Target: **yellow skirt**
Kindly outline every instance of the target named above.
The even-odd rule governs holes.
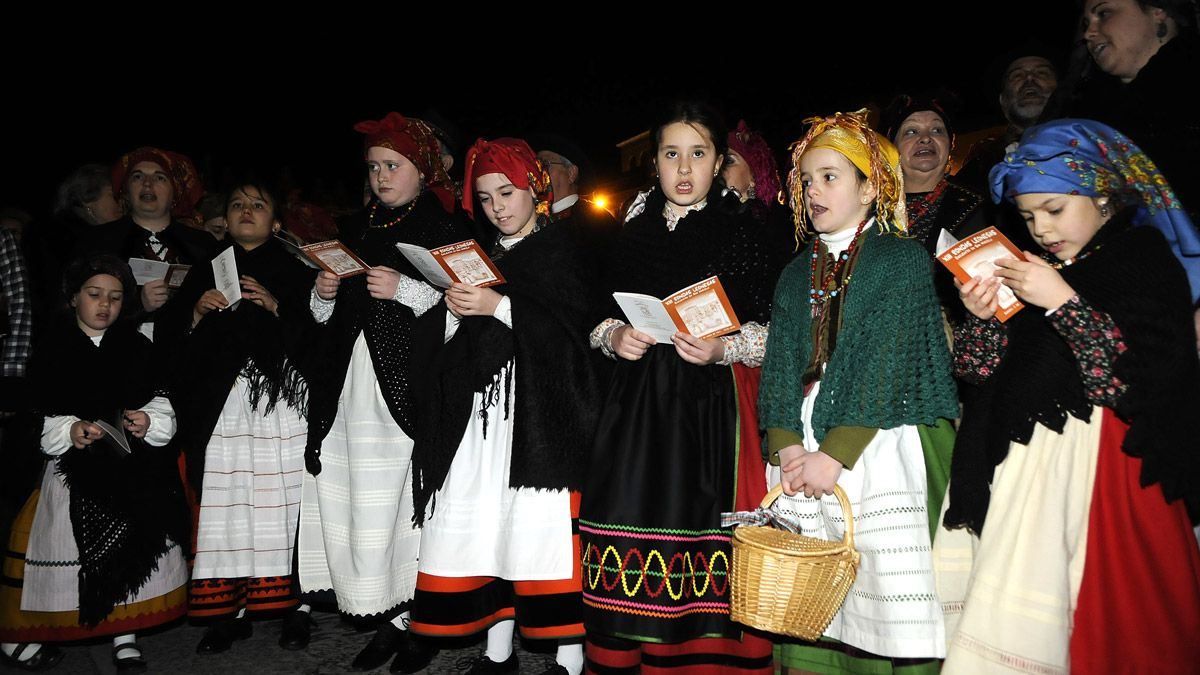
[[[94,627],[80,625],[77,611],[46,612],[21,610],[21,595],[24,582],[25,556],[41,490],[34,490],[15,519],[0,570],[0,642],[52,642],[81,640],[89,638],[124,634],[167,623],[185,615],[187,606],[187,588],[186,583],[163,595],[133,603],[116,605],[106,619]]]

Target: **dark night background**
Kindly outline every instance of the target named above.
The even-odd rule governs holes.
[[[518,37],[497,29],[487,42],[488,26],[470,27],[472,49],[423,49],[402,30],[364,39],[358,48],[334,48],[334,37],[320,41],[308,32],[294,42],[233,55],[254,36],[251,30],[219,31],[201,41],[156,42],[97,53],[80,48],[69,49],[69,65],[59,66],[42,52],[8,48],[3,55],[6,96],[0,140],[0,206],[17,206],[41,217],[48,209],[58,182],[77,165],[93,160],[107,164],[135,146],[153,145],[189,154],[210,185],[234,168],[253,167],[275,174],[286,166],[306,189],[306,198],[330,206],[351,207],[362,175],[360,137],[351,129],[356,122],[395,110],[415,116],[431,106],[458,125],[464,147],[478,136],[521,135],[544,129],[572,135],[592,156],[601,180],[618,178],[616,143],[647,129],[664,102],[683,97],[699,97],[719,105],[731,126],[740,118],[764,132],[783,164],[787,145],[801,135],[805,116],[883,104],[896,92],[943,84],[962,96],[960,131],[999,124],[997,56],[1016,43],[1039,42],[1067,52],[1078,12],[1073,1],[889,5],[888,17],[872,6],[847,5],[841,13],[815,14],[804,5],[760,7],[760,22],[788,24],[787,29],[756,32],[714,13],[707,24],[729,25],[729,37],[678,26],[619,27],[581,39],[562,34],[518,49],[510,43]],[[336,43],[351,44],[366,28],[336,33]],[[572,55],[572,44],[589,45]]]

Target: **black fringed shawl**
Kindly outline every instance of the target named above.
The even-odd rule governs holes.
[[[309,353],[315,328],[308,305],[316,271],[296,259],[274,238],[247,252],[230,239],[219,250],[233,247],[239,275],[252,277],[270,291],[279,303],[279,318],[245,298],[232,310],[208,312],[192,331],[191,326],[195,302],[215,285],[211,263],[195,265],[178,292],[156,316],[156,342],[168,349],[172,359],[172,387],[178,422],[177,443],[187,455],[189,481],[198,489],[203,472],[204,452],[229,392],[239,374],[244,374],[250,387],[252,409],[269,414],[280,402],[304,414],[307,394],[302,365],[315,358]]]
[[[793,252],[778,242],[739,202],[733,193],[720,198],[711,192],[706,207],[685,216],[673,231],[667,230],[662,213],[666,199],[656,187],[647,196],[644,211],[626,223],[614,249],[605,284],[608,292],[620,291],[642,293],[662,298],[713,275],[718,276],[740,321],[767,324],[776,281]],[[601,313],[593,316],[593,325],[606,318],[623,318],[624,314],[608,294]]]
[[[157,568],[157,559],[168,550],[168,539],[179,544],[188,541],[188,516],[173,450],[151,446],[131,437],[132,454],[120,458],[103,440],[83,449],[71,449],[59,457],[57,469],[70,491],[69,511],[79,555],[79,622],[92,627],[107,617],[115,605],[142,587]],[[35,383],[38,412],[45,416],[71,415],[90,422],[99,419],[114,423],[123,409],[139,409],[164,390],[159,387],[160,361],[154,357],[154,346],[127,321],[109,329],[98,347],[79,329],[73,317],[49,327],[38,346],[31,368],[31,381]]]
[[[413,454],[414,520],[419,524],[434,493],[440,489],[472,415],[487,414],[472,407],[474,393],[484,393],[484,404],[494,403],[501,387],[514,396],[515,410],[504,410],[483,421],[489,430],[515,413],[509,487],[580,490],[587,463],[599,405],[599,391],[587,340],[591,291],[577,230],[554,223],[533,234],[495,260],[507,283],[494,289],[511,299],[512,330],[492,317],[464,317],[451,341],[442,345],[446,315],[444,306],[437,306],[420,320],[413,369],[420,373],[422,421]],[[515,384],[500,376],[501,369],[513,359],[517,365]]]
[[[341,280],[333,315],[320,331],[322,357],[310,373],[305,373],[309,378],[309,432],[305,458],[308,471],[316,476],[320,471],[320,447],[332,425],[355,343],[360,332],[364,332],[382,393],[392,417],[409,437],[415,438],[412,385],[408,370],[413,312],[409,307],[395,301],[372,299],[367,291],[365,274]],[[390,267],[415,280],[424,278],[396,249],[395,244],[401,242],[432,248],[458,242],[470,238],[464,227],[442,208],[436,195],[425,191],[401,222],[389,228],[369,228],[368,223],[369,208],[341,226],[339,238],[369,265]],[[380,206],[375,219],[380,223],[391,222],[409,207],[390,209]]]
[[[1194,522],[1200,514],[1200,466],[1195,447],[1200,431],[1200,374],[1187,278],[1159,231],[1152,227],[1130,227],[1131,209],[1116,215],[1083,250],[1089,255],[1060,271],[1063,277],[1091,306],[1112,316],[1128,348],[1114,363],[1114,374],[1129,386],[1113,411],[1130,426],[1123,442],[1124,453],[1142,458],[1141,485],[1160,484],[1168,502],[1183,498]],[[990,497],[990,483],[994,468],[1006,457],[1010,442],[1027,443],[1037,423],[1061,433],[1068,414],[1087,422],[1092,408],[1081,383],[1073,353],[1044,316],[1044,308],[1028,306],[1006,323],[1010,342],[1002,362],[991,377],[966,393],[964,413],[953,455],[950,486],[950,504],[944,521],[948,527],[966,526],[978,533],[982,531]]]

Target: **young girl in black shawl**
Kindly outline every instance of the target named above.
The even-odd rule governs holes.
[[[123,305],[137,289],[127,264],[109,255],[74,261],[67,269],[64,288],[74,310],[69,318],[49,327],[37,346],[30,372],[36,387],[36,407],[44,417],[40,449],[48,458],[40,490],[30,497],[14,527],[4,574],[23,580],[23,586],[0,585],[0,636],[5,660],[27,669],[52,665],[62,653],[40,642],[76,640],[113,635],[113,661],[120,672],[146,669],[133,632],[172,621],[185,613],[187,570],[179,543],[186,540],[188,527],[175,453],[163,449],[175,433],[174,411],[159,380],[154,348],[131,321],[119,322]],[[117,446],[98,421],[125,431],[131,453]]]
[[[489,250],[506,283],[491,289],[455,283],[446,293],[447,312],[430,316],[436,347],[420,360],[428,364],[427,408],[413,456],[416,517],[424,520],[413,630],[429,636],[458,637],[487,630],[487,649],[469,672],[516,672],[519,665],[511,647],[515,620],[525,638],[560,640],[554,671],[578,675],[583,668],[581,583],[578,536],[573,536],[580,489],[594,422],[598,393],[585,338],[588,290],[575,229],[549,224],[550,177],[523,140],[503,138],[490,142],[480,139],[467,155],[466,182],[475,192],[464,197],[464,209],[471,214],[476,197],[496,230]]]
[[[955,370],[975,391],[966,402],[952,461],[948,505],[933,549],[940,573],[938,594],[953,634],[942,673],[992,672],[1018,666],[1043,672],[1193,672],[1200,661],[1200,633],[1200,553],[1190,525],[1200,516],[1200,465],[1194,448],[1200,433],[1200,374],[1188,279],[1170,246],[1195,227],[1164,177],[1137,145],[1117,131],[1095,121],[1064,119],[1027,129],[1018,147],[991,170],[993,200],[1012,199],[1042,251],[1000,261],[994,277],[978,277],[961,286],[961,300],[971,316],[956,329]],[[996,320],[996,290],[1002,281],[1027,305],[1003,324]]]
[[[771,643],[741,631],[729,621],[728,568],[731,532],[720,527],[721,512],[756,506],[761,495],[736,494],[740,447],[737,393],[730,362],[761,363],[772,292],[784,256],[770,252],[764,230],[747,214],[739,216],[737,195],[709,192],[722,166],[727,134],[714,112],[702,105],[686,104],[675,106],[654,132],[659,186],[636,198],[609,263],[607,290],[644,293],[661,298],[717,274],[744,329],[732,339],[701,339],[678,332],[670,344],[661,344],[618,319],[619,309],[611,302],[606,319],[591,332],[591,345],[618,361],[602,407],[580,515],[588,660],[598,668],[637,669],[643,661],[665,668],[694,668],[702,664],[724,664],[750,672],[771,672]]]
[[[175,391],[179,405],[179,441],[188,457],[189,479],[199,498],[189,617],[211,623],[196,650],[200,653],[220,653],[252,632],[247,613],[260,616],[297,607],[299,601],[293,589],[293,547],[297,531],[306,431],[306,385],[297,367],[298,355],[314,327],[307,305],[315,272],[288,252],[274,236],[280,229],[280,201],[263,182],[245,182],[227,193],[224,217],[230,234],[223,248],[232,248],[244,297],[233,309],[215,285],[211,264],[197,266],[155,321],[157,341],[172,348],[177,360]],[[308,614],[288,616],[280,645],[300,649],[308,642]]]
[[[453,186],[441,163],[436,137],[426,123],[391,113],[382,120],[362,122],[354,128],[364,134],[364,151],[373,197],[365,211],[340,226],[340,240],[373,268],[365,274],[340,280],[327,272],[319,273],[309,308],[322,325],[321,358],[309,381],[309,430],[301,510],[298,567],[302,591],[334,590],[340,611],[378,621],[374,638],[350,664],[354,670],[371,670],[395,655],[394,669],[418,670],[428,663],[432,653],[408,639],[406,610],[415,590],[420,533],[414,526],[409,468],[416,427],[414,416],[415,392],[409,365],[413,323],[442,300],[442,291],[429,285],[395,247],[401,242],[432,248],[469,238],[453,218]]]

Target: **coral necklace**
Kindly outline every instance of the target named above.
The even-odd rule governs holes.
[[[850,282],[853,275],[849,273],[840,284],[834,285],[835,281],[847,262],[855,253],[860,236],[868,221],[864,219],[857,227],[849,246],[841,253],[833,267],[823,277],[819,286],[816,278],[819,255],[820,236],[814,238],[811,254],[812,258],[810,272],[810,305],[823,305],[843,292]],[[819,313],[823,308],[814,306],[814,311]]]

